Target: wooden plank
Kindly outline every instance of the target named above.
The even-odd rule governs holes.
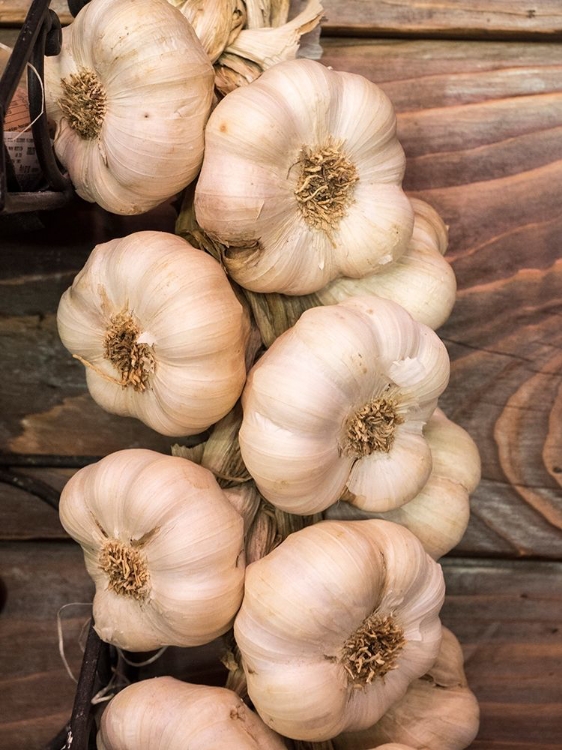
[[[468,681],[481,703],[482,728],[472,750],[532,750],[553,750],[562,732],[562,684],[559,678],[562,671],[562,563],[448,560],[443,563],[448,592],[442,618],[463,643]],[[0,684],[0,750],[22,750],[41,746],[65,723],[71,709],[74,686],[61,664],[57,641],[56,619],[58,608],[70,602],[89,602],[92,591],[77,544],[59,542],[0,543],[0,567],[8,595],[0,620],[0,660],[3,669]],[[217,665],[218,649],[216,645],[202,649],[173,649],[151,667],[151,674],[169,673],[216,683],[221,670]],[[87,607],[64,610],[65,652],[73,670],[78,670],[81,657],[78,637],[89,615]]]
[[[31,4],[31,0],[0,0],[0,24],[21,25],[24,21],[29,8]],[[66,0],[51,0],[50,6],[58,15],[62,23],[69,23],[72,19]]]
[[[423,0],[348,0],[324,0],[325,16],[322,26],[324,35],[339,35],[379,37],[383,36],[430,37],[473,39],[558,39],[562,37],[562,10],[557,0],[492,0],[466,0],[461,4],[456,0],[442,0],[435,2]],[[29,0],[0,0],[0,24],[22,24],[29,5]],[[52,0],[51,6],[64,24],[70,23],[72,18],[65,0]],[[297,0],[292,4],[298,7],[304,4],[305,0]]]
[[[0,482],[0,540],[51,539],[61,539],[68,538],[59,521],[57,511],[46,503],[31,493],[4,483]],[[17,470],[20,475],[32,477],[46,483],[50,487],[60,492],[69,477],[74,472],[70,470],[44,470]]]
[[[558,747],[562,733],[562,683],[559,678],[562,673],[562,571],[559,564],[488,561],[444,561],[448,593],[442,619],[455,633],[463,645],[467,678],[481,705],[481,728],[472,750],[532,750],[551,750]]]
[[[324,0],[325,14],[324,33],[334,35],[363,36],[378,37],[382,36],[433,37],[471,39],[506,39],[559,38],[562,34],[562,9],[556,0],[529,3],[524,0],[472,0],[460,3],[456,0],[441,0],[434,2],[423,0],[383,0],[377,3],[370,0],[348,0],[344,3],[333,0]]]

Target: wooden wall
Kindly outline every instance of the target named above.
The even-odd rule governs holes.
[[[446,414],[467,429],[479,445],[483,462],[483,479],[473,497],[471,525],[459,546],[443,561],[449,590],[443,618],[464,644],[469,682],[482,704],[482,729],[472,748],[479,750],[551,750],[562,747],[562,398],[562,46],[562,4],[557,0],[442,0],[438,3],[427,0],[325,0],[324,64],[359,73],[383,86],[398,111],[399,135],[407,155],[406,189],[436,207],[450,227],[449,259],[456,273],[459,291],[454,313],[440,332],[452,357],[452,380],[440,403]],[[97,457],[121,448],[139,446],[167,451],[171,442],[134,422],[105,415],[88,397],[81,365],[70,357],[57,338],[55,318],[58,301],[96,242],[143,228],[172,229],[174,216],[169,206],[135,219],[116,218],[77,201],[71,208],[45,216],[40,230],[6,232],[0,239],[0,340],[2,383],[0,389],[0,462],[31,463],[31,456],[39,455],[41,466],[11,469],[60,489],[72,470],[72,456]],[[5,603],[0,618],[0,749],[35,748],[57,732],[69,715],[74,687],[61,664],[57,649],[56,612],[64,603],[89,601],[92,592],[77,547],[65,537],[54,511],[24,490],[0,482],[0,554]],[[64,611],[70,661],[77,670],[81,656],[75,641],[86,616],[84,606]],[[0,0],[0,22],[21,23],[25,0]],[[52,4],[66,18],[61,2]],[[0,39],[14,38],[6,29]]]

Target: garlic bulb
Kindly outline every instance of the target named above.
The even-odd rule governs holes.
[[[243,0],[186,0],[177,6],[193,27],[207,54],[212,62],[215,62],[227,46],[233,42],[241,31],[246,21],[246,9]]]
[[[357,522],[322,521],[290,535],[272,553],[247,567],[244,601],[234,623],[234,635],[241,653],[250,698],[265,723],[279,733],[293,739],[323,741],[342,732],[369,727],[405,694],[409,682],[425,673],[437,658],[441,635],[439,612],[445,595],[441,568],[425,553],[418,540],[406,529],[385,521],[370,520]]]
[[[214,75],[212,65],[189,23],[178,10],[164,0],[91,0],[63,32],[63,45],[59,56],[45,58],[45,93],[48,116],[56,123],[55,151],[81,197],[117,214],[135,214],[145,212],[177,193],[196,177],[203,157],[203,133],[212,102]]]
[[[242,600],[244,575],[243,521],[224,494],[209,471],[186,460],[142,449],[129,449],[114,453],[80,470],[69,481],[61,494],[60,519],[63,527],[83,548],[86,567],[96,586],[93,613],[96,631],[102,639],[130,651],[146,651],[166,645],[193,646],[207,643],[227,631]]]
[[[383,268],[404,253],[413,232],[413,210],[401,187],[406,157],[396,137],[396,119],[390,100],[375,84],[356,74],[333,71],[315,61],[298,59],[275,65],[254,82],[227,95],[214,110],[207,125],[205,155],[195,194],[195,210],[198,223],[212,238],[225,245],[224,262],[229,274],[243,287],[258,292],[281,292],[294,295],[315,292],[337,276],[360,277]]]
[[[165,676],[142,681],[128,686],[114,697],[103,714],[97,740],[97,750],[211,750],[285,750],[285,743],[251,711],[235,693],[224,688],[186,683],[169,676]]]
[[[316,295],[322,304],[335,304],[349,297],[364,294],[372,294],[395,301],[407,310],[413,318],[435,330],[447,320],[454,305],[456,293],[456,278],[450,265],[443,257],[447,244],[447,229],[438,213],[426,203],[418,199],[411,199],[414,215],[413,235],[406,251],[398,260],[376,273],[372,273],[360,279],[340,278],[318,291]]]
[[[125,416],[135,416],[163,435],[189,435],[201,432],[226,414],[238,399],[245,380],[245,345],[249,326],[246,314],[218,263],[177,236],[163,232],[143,231],[96,246],[85,266],[61,299],[57,319],[60,337],[66,348],[85,364],[88,387],[93,398],[107,411]]]
[[[422,431],[449,379],[449,362],[445,347],[432,330],[414,321],[397,303],[375,297],[355,297],[336,305],[314,308],[304,312],[295,325],[275,341],[250,372],[243,395],[244,416],[239,436],[242,458],[265,498],[285,512],[304,514],[323,511],[341,497],[365,510],[383,512],[407,503],[420,491],[431,473],[431,452]]]
[[[424,429],[424,435],[431,450],[433,467],[430,477],[420,492],[415,498],[399,508],[383,513],[367,513],[345,502],[337,503],[325,512],[325,518],[358,520],[366,518],[383,518],[406,527],[420,539],[427,553],[437,560],[456,546],[462,538],[467,528],[470,513],[469,494],[474,491],[480,479],[480,458],[477,446],[465,430],[448,419],[440,409],[436,409]]]
[[[467,685],[463,667],[463,655],[459,642],[450,630],[443,628],[443,638],[437,659],[426,675],[412,682],[403,698],[392,706],[378,722],[366,730],[342,734],[333,740],[334,750],[369,750],[381,747],[380,743],[392,742],[403,743],[415,750],[463,750],[469,746],[477,735],[479,724],[479,709],[477,700]]]

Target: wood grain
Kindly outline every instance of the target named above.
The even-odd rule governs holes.
[[[560,437],[561,258],[562,224],[559,201],[562,189],[562,47],[548,44],[333,40],[325,40],[325,64],[367,76],[384,87],[398,110],[399,135],[407,155],[406,188],[438,209],[450,227],[449,259],[457,275],[459,294],[451,320],[440,330],[452,359],[452,378],[441,407],[475,437],[483,456],[483,481],[474,496],[472,522],[457,554],[562,557],[562,515]],[[4,239],[1,260],[0,333],[6,366],[0,401],[3,417],[0,427],[0,450],[17,452],[101,455],[122,448],[138,445],[168,452],[171,440],[162,438],[133,420],[122,420],[102,412],[87,395],[81,365],[71,359],[58,340],[54,318],[58,301],[96,242],[144,227],[173,230],[173,210],[169,206],[147,217],[117,218],[79,202],[71,209],[76,220],[69,226],[62,213],[46,216],[46,229]]]
[[[466,0],[460,4],[457,0],[442,0],[435,2],[423,0],[356,0],[323,0],[325,15],[322,25],[324,35],[430,37],[474,39],[562,39],[562,8],[557,0],[492,0]],[[0,24],[22,24],[29,4],[29,0],[0,0]],[[72,18],[65,0],[52,0],[51,6],[64,24],[71,22]],[[304,4],[304,0],[297,0],[293,4],[297,6]]]
[[[364,36],[406,36],[475,39],[507,38],[518,39],[541,38],[559,38],[562,32],[562,9],[557,1],[528,3],[524,0],[495,0],[491,2],[476,0],[461,3],[456,0],[441,0],[437,2],[428,2],[424,0],[383,0],[379,2],[368,0],[353,0],[342,3],[337,0],[324,0],[325,13],[324,32],[331,35]]]
[[[548,42],[561,38],[562,8],[558,0],[464,0],[382,0],[325,0],[324,63],[366,76],[383,87],[397,108],[399,134],[408,158],[405,187],[437,208],[450,226],[449,259],[458,278],[459,294],[451,320],[440,330],[452,359],[452,377],[440,406],[475,437],[483,457],[483,479],[473,498],[470,527],[453,556],[443,562],[448,587],[443,619],[463,643],[468,679],[480,702],[483,723],[471,750],[560,750],[562,733],[562,563],[548,561],[477,559],[507,557],[562,558],[562,437],[561,356],[562,212],[562,47]],[[103,413],[87,395],[82,369],[58,342],[55,319],[59,297],[81,267],[94,244],[144,228],[173,230],[174,213],[170,205],[139,219],[113,217],[78,200],[68,210],[45,215],[37,230],[0,235],[0,339],[3,379],[0,394],[0,452],[95,456],[137,445],[167,452],[171,443],[133,420],[122,420]],[[93,592],[78,547],[66,539],[55,511],[23,491],[0,484],[0,541],[0,562],[0,750],[41,747],[68,719],[75,690],[58,654],[56,615],[64,603],[89,601]],[[152,669],[216,683],[220,674],[216,645],[205,651],[170,649]],[[63,609],[66,654],[75,672],[80,664],[79,636],[88,615],[88,607]],[[48,468],[18,470],[60,489],[73,470]],[[0,23],[21,23],[29,0],[0,0]],[[63,0],[51,4],[68,21]],[[15,33],[9,28],[0,37],[9,42]],[[376,41],[357,37],[403,37]]]
[[[442,617],[444,624],[451,628],[464,646],[468,682],[480,701],[482,717],[481,730],[472,750],[515,750],[553,750],[562,732],[562,681],[562,564],[548,562],[449,560],[443,563],[448,592]],[[84,569],[80,549],[74,543],[52,542],[0,542],[0,567],[8,595],[0,620],[0,659],[3,669],[0,684],[0,750],[26,750],[39,747],[62,727],[71,709],[74,685],[63,668],[58,650],[56,620],[58,610],[67,603],[91,601],[92,587]],[[222,669],[218,664],[219,645],[215,644],[201,649],[172,649],[144,675],[168,673],[216,685]],[[87,606],[63,609],[65,653],[73,670],[78,670],[81,658],[78,636],[90,614]]]
[[[560,491],[560,386],[562,331],[560,324],[562,271],[559,248],[562,242],[562,216],[558,206],[562,188],[562,48],[542,44],[413,42],[369,42],[332,40],[326,44],[325,63],[370,77],[385,89],[398,109],[398,132],[407,154],[406,188],[438,209],[450,228],[449,259],[457,276],[459,291],[452,317],[438,332],[446,342],[452,361],[452,377],[441,404],[446,413],[470,432],[479,445],[483,460],[483,480],[473,497],[471,526],[456,552],[487,555],[541,555],[558,558],[562,555],[562,495]]]

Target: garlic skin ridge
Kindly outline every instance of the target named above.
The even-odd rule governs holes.
[[[384,513],[368,513],[342,501],[336,503],[325,511],[324,517],[328,519],[357,520],[368,518],[382,518],[404,526],[417,536],[427,553],[436,560],[451,551],[461,540],[468,526],[470,511],[469,495],[477,488],[481,474],[481,463],[477,446],[470,436],[464,429],[447,418],[441,409],[437,408],[424,428],[424,435],[431,449],[433,467],[429,479],[417,496],[401,507]]]
[[[405,252],[393,263],[375,273],[369,274],[360,279],[340,278],[333,281],[315,294],[322,304],[335,304],[349,297],[364,294],[373,294],[398,303],[411,314],[414,319],[436,330],[447,320],[454,306],[457,288],[455,275],[451,265],[442,257],[447,248],[447,228],[438,213],[424,201],[410,198],[414,212],[414,227],[411,240]]]
[[[136,417],[161,434],[174,436],[198,434],[219,420],[231,409],[241,393],[246,378],[245,349],[249,333],[248,316],[233,291],[219,263],[178,236],[164,232],[142,231],[96,246],[71,286],[62,296],[57,313],[59,335],[66,348],[86,365],[86,379],[91,396],[105,410],[119,415]]]
[[[390,706],[404,695],[410,682],[425,673],[436,659],[441,639],[439,613],[444,597],[444,583],[441,568],[423,550],[418,540],[406,529],[385,521],[323,521],[291,534],[273,551],[247,568],[244,599],[234,625],[235,638],[241,652],[250,698],[266,724],[285,736],[306,741],[323,741],[343,732],[368,727],[380,718]],[[386,664],[388,644],[368,640],[367,655],[378,653],[386,669],[369,680],[363,672],[352,679],[346,665],[359,666],[359,662],[349,662],[344,646],[371,616],[389,621],[401,636],[398,653]]]
[[[239,437],[242,458],[263,495],[273,504],[288,513],[309,514],[323,511],[343,496],[357,507],[373,512],[384,512],[410,501],[422,488],[431,473],[431,452],[422,431],[449,379],[449,361],[445,346],[431,329],[418,323],[396,303],[372,296],[351,298],[337,305],[313,308],[304,312],[295,325],[278,338],[250,371],[242,397],[244,415]],[[376,419],[376,405],[384,406],[380,427],[369,428],[369,422]],[[353,453],[357,444],[365,446],[365,454]],[[388,445],[383,444],[388,431]]]
[[[283,740],[265,725],[255,713],[249,709],[235,693],[224,688],[186,683],[169,676],[163,676],[131,684],[114,697],[103,714],[97,738],[97,750],[198,750],[287,750]]]
[[[60,520],[66,531],[82,546],[86,568],[96,587],[93,605],[95,628],[101,639],[129,651],[146,651],[169,645],[186,647],[208,643],[228,630],[242,600],[245,568],[243,519],[235,510],[209,471],[186,460],[143,449],[127,449],[112,454],[78,471],[67,483],[61,495]]]
[[[149,210],[180,191],[196,177],[203,157],[204,129],[212,105],[214,74],[211,63],[187,19],[165,0],[91,0],[64,31],[60,55],[45,58],[45,94],[48,117],[56,123],[55,153],[67,170],[78,195],[116,214],[138,214]]]
[[[401,187],[405,164],[405,156],[396,136],[396,119],[390,100],[376,85],[356,74],[332,71],[316,61],[297,59],[275,65],[250,84],[231,92],[215,108],[206,127],[204,160],[194,196],[197,222],[207,234],[225,246],[224,263],[230,276],[243,287],[255,291],[301,295],[316,291],[338,276],[358,277],[381,269],[404,253],[413,230],[413,210]],[[319,179],[316,165],[320,165],[323,177]]]

